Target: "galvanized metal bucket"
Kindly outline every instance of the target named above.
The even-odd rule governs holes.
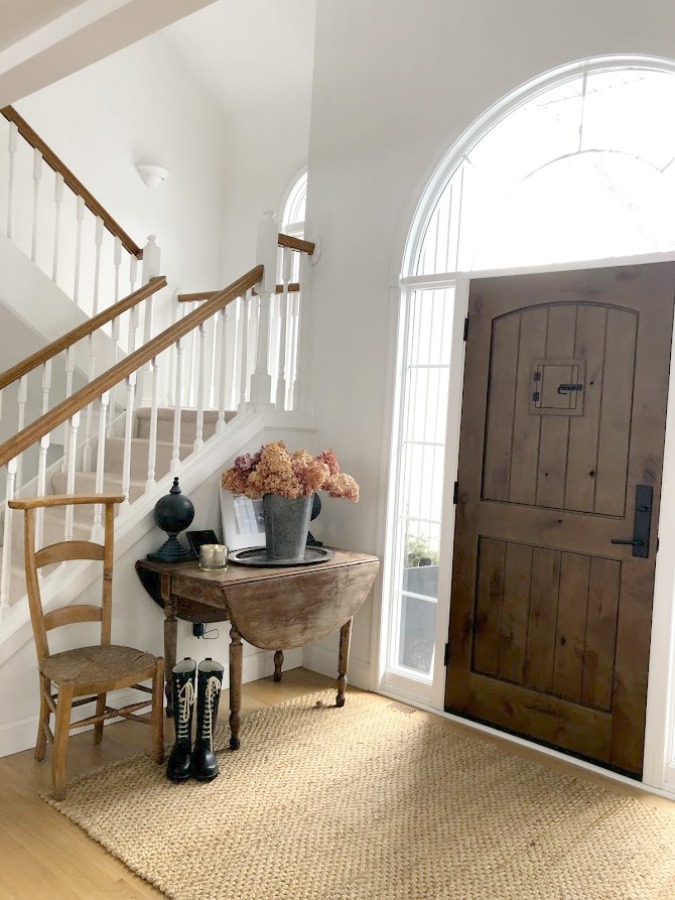
[[[291,499],[275,494],[263,494],[263,511],[265,530],[267,558],[279,561],[297,562],[304,560],[310,517],[312,509],[313,495]]]

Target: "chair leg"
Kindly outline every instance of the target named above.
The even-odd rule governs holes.
[[[152,685],[152,704],[151,721],[153,756],[156,762],[160,765],[164,760],[164,735],[163,731],[164,725],[164,658],[158,657]]]
[[[72,684],[64,684],[59,689],[57,704],[52,762],[52,794],[55,800],[64,800],[67,792],[67,751],[74,690]]]
[[[97,694],[96,711],[96,716],[102,716],[105,712],[107,693],[103,693],[98,695]],[[94,729],[94,740],[95,744],[101,743],[103,736],[104,721],[102,721],[95,724]]]
[[[47,697],[51,689],[51,681],[43,675],[39,673],[40,701],[40,707],[38,725],[38,730],[34,755],[35,759],[39,761],[45,760],[47,737],[46,730],[49,725],[50,708],[47,702]]]

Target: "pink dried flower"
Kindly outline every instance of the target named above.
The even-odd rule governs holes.
[[[256,454],[245,453],[235,459],[234,466],[223,473],[221,481],[223,488],[256,500],[266,493],[273,493],[292,499],[302,496],[308,496],[317,491],[324,489],[332,496],[358,501],[359,495],[358,485],[352,477],[341,472],[337,457],[333,450],[326,450],[315,458],[306,450],[302,449],[289,454],[283,441],[262,446]]]

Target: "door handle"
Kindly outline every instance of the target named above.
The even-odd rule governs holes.
[[[610,543],[614,544],[631,546],[633,557],[648,558],[649,554],[650,531],[651,527],[651,517],[653,502],[653,488],[648,485],[636,485],[633,537],[629,539],[611,539]]]

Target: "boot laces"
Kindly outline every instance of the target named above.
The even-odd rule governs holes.
[[[204,733],[202,737],[208,739],[208,743],[209,749],[212,749],[213,730],[213,716],[216,700],[219,694],[221,685],[220,679],[212,675],[207,680],[205,692]]]
[[[189,738],[189,732],[188,728],[190,720],[191,711],[194,703],[195,691],[193,680],[189,680],[179,689],[178,696],[179,705],[177,739]]]

